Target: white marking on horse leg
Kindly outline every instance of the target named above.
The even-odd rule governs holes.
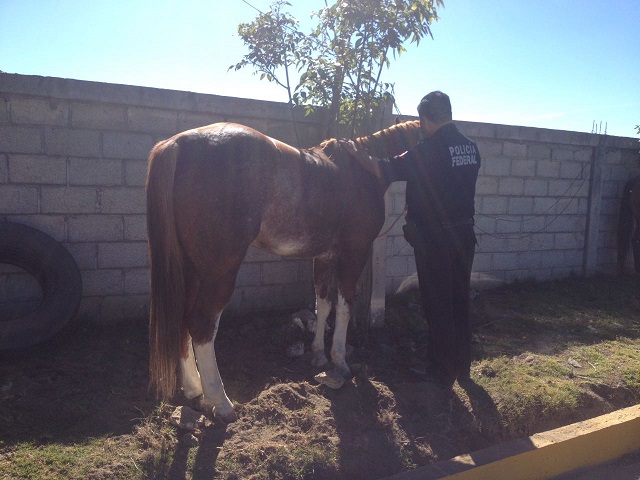
[[[316,313],[317,319],[314,339],[311,346],[313,355],[312,360],[312,365],[318,367],[322,367],[328,363],[328,361],[324,351],[325,347],[324,340],[326,321],[331,311],[331,302],[327,299],[323,299],[316,295]]]
[[[219,316],[216,322],[216,327],[211,341],[200,345],[196,343],[194,345],[194,351],[197,362],[200,375],[204,398],[203,402],[213,404],[213,413],[227,423],[234,422],[237,418],[234,408],[224,389],[217,364],[215,353],[214,342],[217,331]]]
[[[340,292],[338,292],[338,298],[336,306],[336,319],[331,351],[331,356],[332,362],[337,371],[346,378],[351,378],[351,372],[346,362],[346,337],[351,314],[350,307]]]
[[[197,369],[191,337],[189,337],[187,349],[187,358],[181,358],[180,365],[181,377],[184,396],[188,399],[191,400],[198,397],[203,394],[202,386],[200,376]]]

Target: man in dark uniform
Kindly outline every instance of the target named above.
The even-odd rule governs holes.
[[[416,146],[401,155],[385,159],[372,158],[363,150],[355,150],[352,143],[348,148],[364,166],[386,181],[387,185],[395,181],[406,181],[407,223],[404,227],[405,237],[414,249],[415,259],[423,307],[429,327],[427,355],[428,364],[424,374],[425,379],[450,388],[456,380],[464,381],[469,379],[471,360],[471,328],[469,314],[469,302],[470,278],[476,242],[474,230],[474,205],[475,187],[481,160],[476,144],[459,132],[453,123],[449,96],[439,91],[434,91],[424,97],[418,107],[423,138]]]

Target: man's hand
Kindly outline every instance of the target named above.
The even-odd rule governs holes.
[[[362,149],[358,149],[353,141],[348,139],[342,139],[338,142],[351,156],[355,157],[359,164],[366,170],[373,174],[380,179],[382,179],[382,175],[378,165],[378,159],[370,156],[366,150]]]

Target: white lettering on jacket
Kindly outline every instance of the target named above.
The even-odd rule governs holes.
[[[452,162],[452,167],[456,167],[466,165],[473,165],[477,164],[477,160],[476,156],[477,152],[475,146],[471,144],[462,144],[464,145],[450,146],[449,149],[450,153]]]

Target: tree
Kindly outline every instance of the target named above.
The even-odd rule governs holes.
[[[317,19],[317,24],[307,36],[300,31],[298,21],[284,10],[290,4],[285,0],[275,0],[268,13],[260,13],[253,22],[239,24],[238,33],[250,50],[240,62],[229,68],[237,70],[251,65],[262,79],[275,82],[287,90],[290,105],[304,105],[310,110],[316,107],[325,107],[329,110],[326,137],[334,136],[336,124],[349,126],[351,136],[370,133],[370,119],[376,110],[382,107],[393,92],[393,84],[382,81],[383,69],[390,66],[390,60],[406,50],[404,45],[407,41],[418,44],[427,35],[431,35],[430,24],[438,18],[436,8],[443,6],[443,0],[359,0],[339,1],[312,14],[312,19]],[[300,75],[296,84],[292,87],[291,74],[294,68]]]

